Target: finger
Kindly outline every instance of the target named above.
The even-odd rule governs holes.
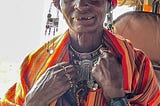
[[[107,56],[101,56],[97,59],[99,60],[94,64],[93,68],[99,67],[103,64],[107,65],[108,64],[108,60]]]
[[[53,83],[49,86],[50,88],[49,89],[51,90],[47,90],[45,94],[47,94],[48,99],[52,99],[50,98],[54,99],[52,98],[56,99],[60,97],[62,95],[70,88],[70,83],[69,85],[68,81],[64,81],[63,79],[63,81],[61,80],[64,78],[60,77],[63,78],[55,83],[57,84]],[[56,89],[55,87],[56,85]],[[54,92],[54,96],[53,94]],[[63,82],[60,82],[61,81]]]
[[[60,73],[60,71],[62,72],[64,70],[55,70],[57,71],[48,71],[48,75],[47,73],[45,81],[46,85],[47,83],[51,85],[53,84],[51,83],[57,83],[55,84],[66,82],[64,81],[68,81],[64,78],[63,77],[64,74]],[[62,79],[63,79],[63,80],[62,81]]]
[[[69,65],[70,64],[66,62],[62,62],[60,63],[59,63],[55,65],[48,68],[47,71],[51,71],[55,72],[51,74],[58,74],[58,73],[63,71],[66,70],[65,67]],[[70,65],[70,67],[71,67],[71,66]],[[69,68],[69,67],[68,66],[68,68]],[[63,72],[63,73],[64,73],[65,72]]]
[[[59,68],[60,69],[62,69],[66,72],[64,73],[69,73],[73,71],[74,71],[74,69],[73,65],[72,65],[68,63],[65,62],[57,64]]]
[[[48,68],[48,70],[53,71],[55,71],[63,68],[63,66],[66,66],[70,64],[67,62],[60,62],[62,63],[57,63],[57,64]]]
[[[73,83],[75,84],[77,80],[76,73],[77,72],[74,71],[66,73],[63,75],[66,77],[70,84]],[[71,82],[70,83],[70,81],[71,81]]]
[[[101,72],[104,78],[106,78],[109,82],[111,79],[111,70],[109,69],[110,65],[109,67],[109,62],[107,58],[107,60],[102,58],[101,63]]]
[[[57,73],[59,74],[53,74],[49,77],[51,77],[48,82],[50,85],[49,85],[52,89],[52,87],[56,88],[54,87],[61,87],[64,89],[61,90],[65,90],[70,88],[70,85],[68,81],[69,81],[67,77],[66,78],[65,74]],[[54,73],[53,71],[52,73]],[[64,86],[65,88],[63,88]],[[63,86],[63,87],[62,87],[62,86]]]
[[[100,74],[102,74],[100,70],[102,70],[100,64],[95,64],[93,68],[92,69],[91,73],[93,77],[97,80],[98,78],[98,80],[102,77],[98,77],[102,75]]]
[[[75,72],[75,69],[73,65],[69,65],[65,67],[63,67],[66,74],[67,73],[71,73]]]
[[[62,65],[63,72],[62,72],[65,77],[66,75],[66,77],[70,82],[70,80],[74,80],[75,82],[76,78],[76,73],[75,68],[71,65],[65,67],[63,66]]]
[[[106,48],[101,48],[100,51],[101,57],[107,58],[111,58],[111,57],[116,59],[121,65],[122,61],[121,63],[122,60],[122,56],[119,54],[115,54],[110,50],[104,49]],[[107,54],[106,55],[106,53],[107,53]]]
[[[99,56],[104,58],[113,57],[114,56],[112,52],[110,52],[112,51],[105,48],[100,48],[100,50],[99,50],[101,55]]]
[[[62,78],[62,76],[65,76],[64,80],[65,79],[67,78],[67,80],[75,79],[74,80],[76,79],[74,78],[76,73],[74,70],[74,67],[72,65],[68,65],[68,63],[63,63],[65,62],[58,64],[54,67],[51,67],[50,70],[52,71],[50,71],[52,75],[50,76],[53,77],[54,75],[58,75],[56,76]],[[57,69],[59,70],[55,70],[55,68]],[[59,68],[56,68],[57,67]]]
[[[100,50],[100,54],[102,54],[102,55],[106,53],[108,53],[112,54],[112,52],[108,49],[104,48],[100,48],[99,52]]]
[[[64,62],[62,62],[55,65],[56,66],[49,68],[52,70],[55,70],[53,71],[52,71],[52,75],[53,73],[52,77],[56,75],[57,79],[62,80],[62,79],[68,81],[64,84],[66,84],[66,83],[72,87],[73,85],[74,83],[75,85],[76,80],[75,82],[76,78],[76,71],[74,71],[74,69],[73,65],[68,64],[70,63]]]
[[[75,82],[76,76],[76,71],[75,73],[73,65],[63,66],[61,64],[61,68],[62,67],[65,78],[63,79],[65,79],[69,82],[66,82],[71,86],[69,87],[73,87],[73,85],[74,85],[76,81]]]
[[[99,64],[99,58],[96,64],[94,64],[94,66],[92,68],[91,73],[94,74],[95,74],[97,69],[99,66],[98,62]]]
[[[76,76],[76,72],[74,66],[73,65],[63,66],[61,64],[61,68],[64,70],[64,74],[68,75],[68,73],[71,77],[72,78]]]
[[[67,62],[61,62],[56,65],[60,66],[66,66],[71,65]]]
[[[100,60],[108,62],[107,61],[110,63],[114,62],[115,61],[121,64],[121,56],[117,55],[116,55],[112,52],[110,51],[112,50],[108,50],[104,48],[102,48],[100,49],[101,57],[100,55]],[[106,59],[106,60],[105,61],[105,59]]]
[[[62,63],[57,63],[54,68],[55,68],[55,70],[63,69],[70,64],[67,62],[60,62]]]

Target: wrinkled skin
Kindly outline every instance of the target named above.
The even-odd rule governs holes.
[[[49,68],[40,78],[34,85],[27,95],[26,98],[25,105],[28,106],[47,106],[54,100],[58,98],[64,94],[70,87],[70,85],[69,81],[65,75],[65,72],[62,66],[66,67],[66,72],[70,74],[73,84],[73,85],[75,84],[76,74],[76,73],[73,66],[65,62],[62,62],[54,66]],[[56,71],[60,71],[58,72],[56,74]],[[62,65],[60,66],[59,64],[60,64]]]
[[[101,49],[100,52],[101,52],[101,56],[100,56],[98,61],[94,66],[91,72],[92,75],[101,87],[102,87],[104,95],[107,101],[109,101],[111,98],[124,97],[125,95],[123,87],[123,74],[121,65],[117,60],[115,56],[114,56],[110,53],[104,49]]]
[[[60,10],[64,17],[69,27],[70,38],[72,47],[79,52],[90,52],[96,49],[97,49],[102,42],[103,30],[103,23],[105,18],[106,12],[107,14],[110,10],[111,5],[109,1],[105,0],[62,0],[58,1],[54,0],[54,3],[56,7]],[[70,89],[70,84],[67,78],[65,77],[63,69],[59,65],[55,65],[48,69],[40,78],[29,92],[26,97],[25,104],[28,106],[46,106],[56,99],[57,99],[61,96],[69,89]],[[119,64],[114,56],[107,56],[107,52],[103,51],[101,51],[102,56],[99,59],[97,63],[93,68],[92,72],[91,72],[93,76],[101,87],[102,87],[104,93],[104,97],[108,100],[112,98],[118,97],[122,97],[124,96],[123,85],[123,75],[121,65]],[[76,71],[73,66],[68,63],[59,63],[61,64],[66,67],[67,67],[67,71],[71,76],[73,84],[77,83],[76,82]],[[60,72],[56,73],[54,72],[58,70],[62,70]]]
[[[109,4],[108,0],[60,0],[60,7],[59,7],[69,27],[69,32],[71,36],[71,44],[73,47],[75,49],[80,52],[90,52],[94,50],[101,44],[102,40],[103,28],[103,24],[105,17],[106,13],[109,12],[110,6],[110,2]]]

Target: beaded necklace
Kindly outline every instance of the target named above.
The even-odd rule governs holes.
[[[92,76],[91,77],[90,71],[91,71],[93,66],[97,61],[100,55],[100,53],[99,51],[102,46],[102,43],[97,49],[91,52],[87,53],[83,53],[77,52],[70,44],[69,49],[69,53],[70,63],[73,64],[76,69],[77,73],[78,77],[77,75],[78,82],[75,86],[66,92],[64,96],[69,101],[72,106],[84,106],[84,103],[87,98],[88,93],[89,91],[98,89],[99,86],[98,85]]]
[[[70,54],[71,64],[73,64],[76,68],[77,73],[79,82],[81,82],[85,81],[87,83],[87,87],[91,89],[92,90],[98,89],[96,88],[98,87],[97,82],[96,84],[93,78],[90,73],[90,70],[91,72],[93,66],[97,61],[100,54],[99,49],[103,46],[101,45],[95,50],[91,52],[87,53],[81,53],[77,52],[70,44]]]

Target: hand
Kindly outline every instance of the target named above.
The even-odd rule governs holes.
[[[115,57],[111,54],[112,53],[108,51],[103,49],[100,49],[101,56],[99,58],[97,62],[93,67],[91,73],[92,75],[100,86],[102,87],[104,95],[106,99],[106,100],[110,100],[111,98],[124,97],[125,95],[123,88],[123,73],[121,65],[116,58],[117,57]]]
[[[61,96],[69,89],[75,84],[76,74],[76,72],[73,66],[66,62],[61,62],[63,63],[56,64],[56,65],[49,68],[48,69],[39,79],[34,85],[29,92],[26,97],[25,104],[27,106],[47,106],[54,100],[60,97]]]

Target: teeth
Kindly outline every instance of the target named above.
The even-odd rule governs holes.
[[[91,19],[93,17],[89,17],[86,19]]]
[[[78,20],[89,20],[93,18],[94,17],[86,17],[88,18],[82,17],[78,17],[77,19],[77,17],[73,19]]]
[[[76,18],[80,20],[84,18],[80,17],[78,18]]]

